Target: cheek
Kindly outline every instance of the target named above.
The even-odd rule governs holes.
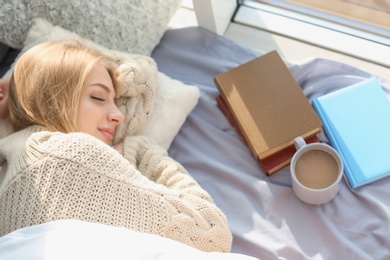
[[[85,133],[89,133],[89,127],[91,124],[89,122],[90,118],[86,116],[80,111],[79,114],[78,120],[78,124],[80,129],[79,129],[80,131]]]
[[[82,132],[89,134],[94,134],[94,129],[98,128],[97,127],[98,120],[97,119],[96,120],[97,116],[96,110],[95,112],[92,105],[87,102],[85,102],[81,101],[78,113],[78,124],[80,129],[78,129]]]

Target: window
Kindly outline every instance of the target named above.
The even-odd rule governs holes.
[[[376,0],[372,1],[364,0],[288,0],[284,1],[278,0],[239,0],[239,7],[232,20],[233,22],[252,27],[257,28],[272,35],[278,35],[360,59],[371,62],[375,64],[390,68],[390,21],[389,0]],[[358,7],[361,11],[351,11]],[[375,16],[372,12],[377,12]]]
[[[313,23],[313,19],[317,19],[318,25],[327,27],[331,29],[338,30],[363,38],[378,42],[390,46],[390,0],[288,0],[284,1],[278,0],[244,0],[242,4],[254,7],[260,7],[256,3],[265,4],[288,12],[295,15],[296,20],[299,14],[299,19],[309,21]]]

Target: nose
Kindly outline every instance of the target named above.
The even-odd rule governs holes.
[[[118,125],[124,121],[124,115],[120,110],[114,103],[112,109],[108,115],[108,120],[111,122],[117,123],[115,124]]]

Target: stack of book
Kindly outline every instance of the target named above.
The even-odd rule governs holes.
[[[309,143],[319,141],[317,135],[321,130],[322,124],[320,119],[279,55],[276,51],[273,51],[215,76],[214,81],[220,92],[220,96],[217,99],[218,104],[250,149],[264,172],[269,175],[289,164],[295,151],[294,140],[298,135],[302,137]]]
[[[323,122],[325,132],[331,144],[340,154],[343,160],[345,168],[345,175],[351,188],[355,189],[384,178],[390,175],[390,158],[389,154],[390,148],[390,103],[385,93],[378,80],[374,77],[317,98],[313,100],[313,105]]]

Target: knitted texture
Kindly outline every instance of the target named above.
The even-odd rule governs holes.
[[[112,1],[98,0],[90,0],[86,1],[72,0],[63,1],[59,0],[1,0],[0,7],[0,42],[4,43],[15,48],[21,49],[28,32],[33,23],[33,19],[39,17],[47,20],[54,24],[79,34],[89,39],[106,47],[122,51],[146,55],[150,55],[155,46],[158,44],[171,18],[181,2],[181,0],[119,0]]]
[[[204,251],[216,251],[229,252],[232,238],[224,215],[214,204],[208,193],[201,188],[190,176],[180,164],[168,157],[166,151],[147,138],[138,136],[128,137],[125,141],[125,158],[114,149],[93,137],[82,133],[62,134],[43,131],[42,127],[31,127],[0,139],[0,163],[3,167],[0,180],[0,236],[20,228],[61,219],[75,219],[127,228],[137,231],[160,235],[189,245]],[[141,170],[136,170],[135,165]]]

